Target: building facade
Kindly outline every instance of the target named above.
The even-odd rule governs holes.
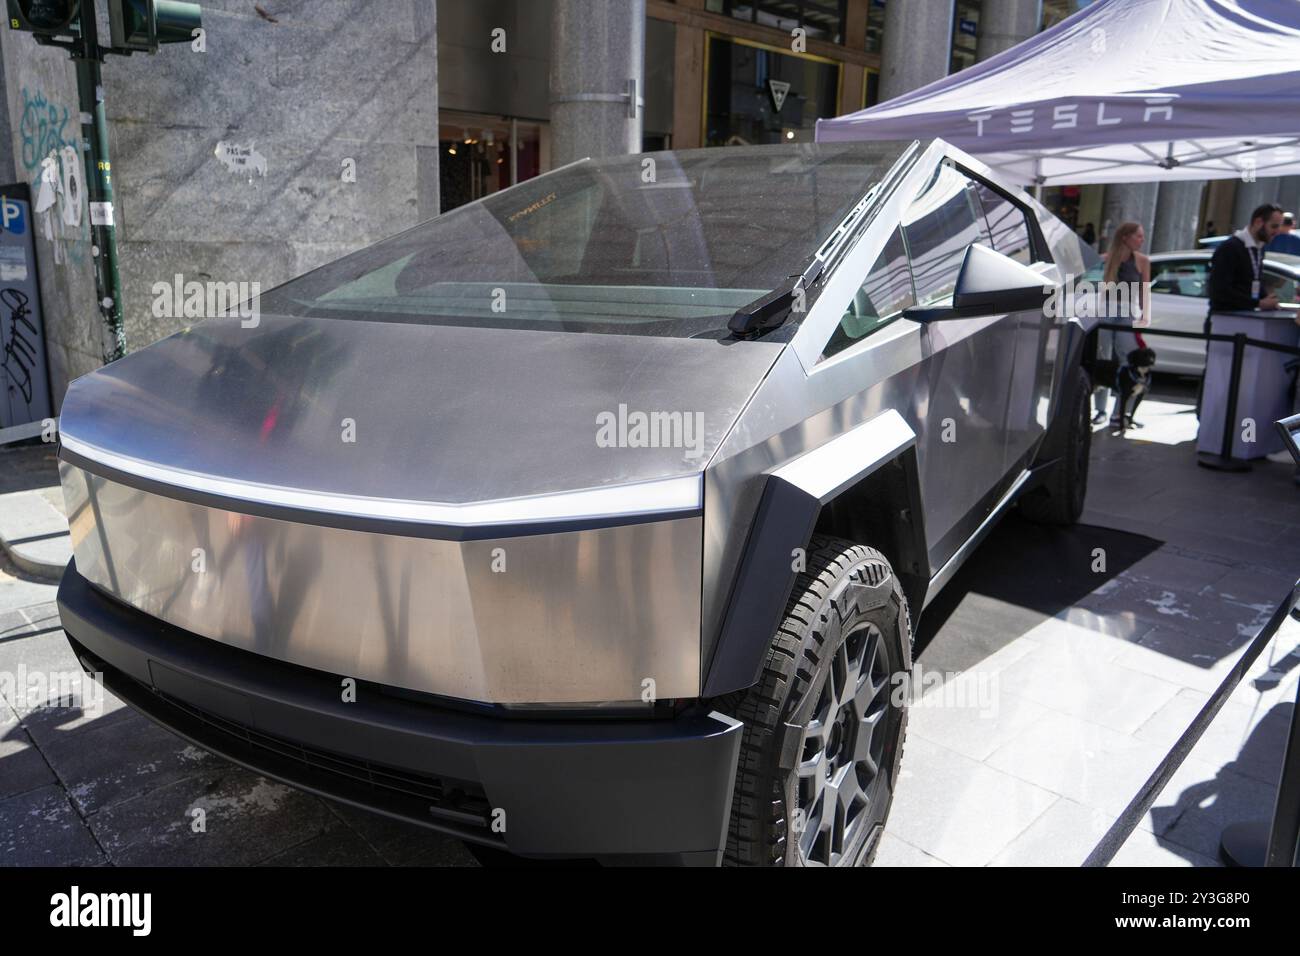
[[[891,56],[886,43],[888,0],[645,0],[642,144],[644,150],[812,141],[817,119],[855,111],[881,101],[881,70]],[[441,78],[439,127],[442,207],[445,211],[551,168],[551,112],[547,94],[553,43],[549,27],[557,0],[440,0],[438,48]],[[917,48],[936,77],[965,67],[1059,21],[1077,9],[1079,0],[893,0],[896,9],[917,18],[905,32],[909,45],[897,59],[914,59]],[[997,47],[980,47],[986,6],[999,27]],[[490,43],[494,30],[502,30],[502,50]]]

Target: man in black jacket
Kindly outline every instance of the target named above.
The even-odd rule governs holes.
[[[1283,215],[1282,208],[1273,202],[1257,207],[1252,213],[1249,225],[1230,236],[1215,249],[1211,261],[1208,287],[1210,312],[1231,311],[1270,310],[1277,308],[1278,300],[1276,294],[1262,295],[1262,264],[1265,246],[1280,231]]]
[[[1264,247],[1281,229],[1282,209],[1275,203],[1266,203],[1254,209],[1247,228],[1239,230],[1217,246],[1212,256],[1207,284],[1209,303],[1203,329],[1208,336],[1212,331],[1212,313],[1219,312],[1277,308],[1278,300],[1275,295],[1262,296],[1262,267]],[[1201,413],[1204,384],[1202,377],[1196,405],[1198,418]]]

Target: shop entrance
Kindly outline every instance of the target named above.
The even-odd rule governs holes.
[[[540,174],[549,168],[549,124],[504,117],[444,111],[440,115],[439,138],[440,211],[445,212]]]
[[[817,118],[836,116],[841,68],[836,62],[806,54],[795,54],[752,42],[711,34],[706,37],[706,76],[703,142],[707,146],[813,142]]]

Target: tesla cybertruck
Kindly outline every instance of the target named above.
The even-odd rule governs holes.
[[[184,738],[276,780],[460,837],[481,852],[622,862],[855,865],[871,861],[889,808],[902,756],[913,621],[1013,504],[1036,521],[1073,523],[1083,507],[1089,452],[1089,378],[1081,359],[1084,328],[1044,304],[1086,269],[1071,229],[974,159],[938,141],[689,150],[578,162],[467,205],[262,294],[259,320],[207,319],[72,383],[62,407],[60,465],[75,551],[57,598],[65,631],[82,664],[124,701]]]

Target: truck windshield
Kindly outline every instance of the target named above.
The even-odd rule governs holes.
[[[880,179],[908,144],[872,143],[718,148],[628,156],[576,163],[460,208],[316,270],[261,296],[262,313],[360,320],[672,336],[722,334],[731,314],[795,274],[872,184]]]

